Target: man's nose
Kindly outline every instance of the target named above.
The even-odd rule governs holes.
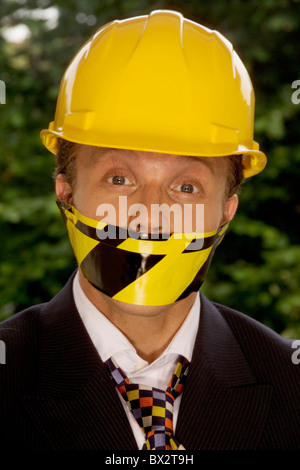
[[[169,199],[160,187],[152,185],[149,187],[145,187],[140,192],[137,198],[134,199],[137,201],[130,205],[128,209],[128,228],[131,230],[142,233],[150,233],[154,234],[169,233],[171,228],[170,223],[169,211],[170,203]]]

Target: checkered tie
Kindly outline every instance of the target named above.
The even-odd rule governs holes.
[[[189,363],[183,356],[179,356],[178,364],[170,380],[166,391],[144,385],[131,383],[120,367],[119,368],[112,358],[108,359],[106,362],[110,372],[116,383],[116,387],[126,402],[134,417],[145,433],[145,441],[142,450],[176,450],[181,446],[173,434],[173,406],[175,398],[181,394],[185,383],[188,371]]]

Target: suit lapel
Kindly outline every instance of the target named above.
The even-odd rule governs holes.
[[[259,383],[253,374],[239,345],[227,323],[217,309],[202,294],[201,299],[201,315],[200,326],[196,341],[188,378],[182,398],[176,431],[176,435],[187,449],[253,449],[260,439],[269,407],[272,394],[272,387],[268,385]]]
[[[36,393],[22,397],[23,405],[40,432],[45,436],[51,448],[59,450],[102,449],[136,449],[136,443],[122,405],[116,391],[113,383],[87,333],[75,306],[72,293],[72,277],[60,293],[45,306],[41,313],[40,328],[40,359],[37,374]]]

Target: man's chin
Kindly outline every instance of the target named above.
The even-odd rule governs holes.
[[[173,307],[175,303],[160,306],[152,306],[140,304],[135,304],[114,299],[94,287],[93,287],[97,293],[95,293],[99,300],[103,305],[105,309],[105,307],[118,312],[128,315],[146,317],[152,317],[156,316],[165,311]]]

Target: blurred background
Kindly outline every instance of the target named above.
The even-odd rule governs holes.
[[[300,0],[184,0],[179,1],[123,0],[0,0],[0,78],[6,85],[6,102],[0,105],[0,317],[1,321],[28,306],[49,300],[64,284],[76,266],[64,224],[56,207],[52,175],[54,168],[54,158],[42,145],[38,134],[53,119],[60,81],[66,67],[77,50],[99,27],[112,20],[150,13],[154,9],[172,9],[180,12],[186,17],[221,32],[231,41],[250,73],[256,94],[255,138],[268,156],[268,164],[263,173],[246,181],[240,196],[240,208],[213,260],[209,273],[202,290],[213,300],[239,310],[267,325],[285,337],[300,338],[300,251],[299,238],[300,216],[300,95],[292,86],[293,81],[300,80]]]

